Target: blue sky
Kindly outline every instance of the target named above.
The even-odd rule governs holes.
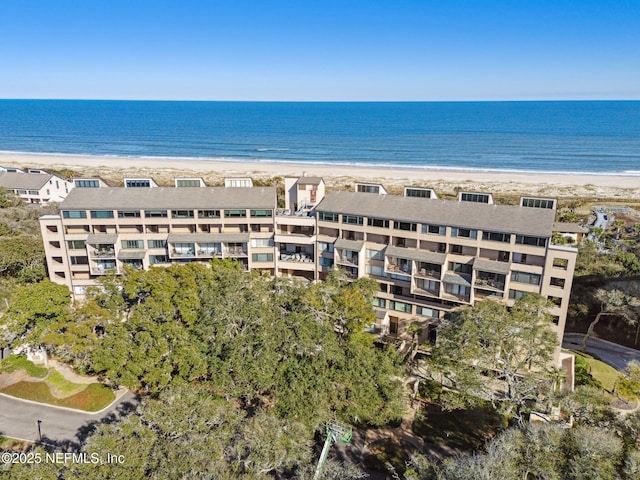
[[[376,1],[244,0],[213,1],[113,0],[3,0],[0,6],[0,98],[196,99],[211,100],[434,100],[640,99],[640,0],[517,1],[403,0]]]

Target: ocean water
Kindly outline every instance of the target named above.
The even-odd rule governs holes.
[[[406,167],[481,170],[538,171],[603,174],[622,173],[640,176],[640,101],[462,102],[319,102],[203,102],[36,100],[0,100],[0,151],[141,157],[179,157],[186,162],[194,158],[371,165],[401,168]]]

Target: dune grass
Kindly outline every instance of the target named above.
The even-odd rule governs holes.
[[[49,385],[45,382],[28,382],[22,381],[9,386],[3,389],[2,393],[16,397],[57,406],[77,409],[92,412],[98,411],[104,408],[115,400],[115,395],[109,388],[101,384],[96,383],[90,384],[80,392],[64,398],[57,398],[52,395]]]

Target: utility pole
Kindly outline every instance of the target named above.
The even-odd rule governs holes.
[[[327,436],[323,448],[314,476],[314,480],[318,480],[323,467],[326,461],[331,445],[339,440],[345,443],[349,443],[352,438],[352,428],[335,421],[332,422],[327,422],[326,427],[326,432]]]
[[[38,434],[40,444],[42,442],[41,427],[41,420],[39,419],[37,419],[37,422]]]

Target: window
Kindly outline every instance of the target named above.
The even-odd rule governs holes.
[[[88,257],[86,256],[72,256],[70,257],[71,263],[71,265],[88,265]]]
[[[496,232],[484,231],[482,237],[483,240],[493,241],[506,243],[510,243],[511,239],[511,234]]]
[[[392,310],[408,313],[412,313],[412,305],[407,303],[396,301],[390,300],[389,303],[389,309]]]
[[[372,250],[366,249],[366,254],[367,258],[375,260],[384,260],[384,250],[376,251],[377,250]]]
[[[75,187],[78,188],[98,188],[99,186],[99,181],[97,180],[75,180]]]
[[[408,197],[429,198],[431,198],[431,192],[430,190],[422,189],[418,189],[406,188],[405,192],[405,196]]]
[[[334,213],[324,212],[320,211],[322,212],[318,212],[318,219],[322,221],[334,222],[338,222],[338,214]]]
[[[74,219],[83,218],[87,218],[86,211],[65,210],[65,211],[61,212],[63,213],[63,218]]]
[[[342,223],[348,224],[359,225],[363,225],[363,217],[361,216],[347,215],[343,215],[342,218]]]
[[[149,262],[151,265],[167,263],[169,262],[169,259],[167,255],[150,255],[149,258]]]
[[[250,216],[253,217],[272,217],[272,210],[250,210]]]
[[[67,240],[68,247],[69,249],[74,250],[85,249],[86,245],[84,240],[69,240],[68,242]]]
[[[475,230],[463,228],[452,227],[451,230],[451,235],[454,237],[468,238],[475,239],[477,238],[477,230]]]
[[[468,202],[485,203],[489,203],[489,198],[491,197],[487,194],[464,193],[462,193],[461,196],[461,200],[464,201]]]
[[[522,298],[526,295],[527,295],[527,292],[516,290],[510,289],[509,292],[509,299],[518,300]]]
[[[367,265],[365,268],[366,273],[371,275],[385,277],[386,275],[382,266]]]
[[[562,299],[561,297],[553,296],[548,296],[548,299],[555,305],[559,307],[561,307],[562,303]]]
[[[455,284],[450,284],[446,283],[445,291],[450,294],[466,297],[469,293],[469,288],[466,286]]]
[[[457,245],[454,244],[450,245],[450,252],[453,254],[462,254],[463,248],[461,245]]]
[[[100,210],[96,211],[92,211],[90,212],[91,218],[96,218],[100,219],[109,218],[114,218],[114,212],[111,210]]]
[[[439,292],[440,286],[439,282],[435,280],[424,279],[420,279],[417,284],[418,288],[429,291],[434,292]]]
[[[401,230],[417,232],[417,224],[415,223],[406,222],[394,221],[393,224],[393,228],[397,230]]]
[[[180,219],[181,218],[194,218],[194,211],[192,210],[172,210],[172,218]]]
[[[389,227],[389,220],[382,219],[376,218],[368,218],[367,224],[370,226],[376,227],[387,228]]]
[[[199,187],[202,185],[201,184],[200,180],[196,179],[177,179],[176,182],[176,187]]]
[[[136,218],[141,217],[141,213],[139,210],[125,211],[120,211],[119,209],[118,213],[118,217],[121,218]]]
[[[236,210],[224,210],[224,216],[227,218],[242,218],[246,217],[246,210],[234,209]]]
[[[516,243],[521,244],[542,247],[546,247],[547,238],[528,236],[516,235]]]
[[[167,210],[146,210],[145,213],[145,217],[150,218],[164,218],[168,217]]]
[[[153,248],[165,248],[166,246],[166,241],[164,240],[148,240],[148,248],[152,249]]]
[[[440,235],[445,235],[446,233],[446,228],[445,226],[435,225],[431,225],[423,224],[422,227],[422,233],[426,233]]]
[[[439,318],[439,310],[434,309],[425,307],[420,307],[419,305],[416,309],[416,311],[417,315],[429,318]]]
[[[253,238],[255,239],[251,239],[251,246],[254,247],[260,248],[267,247],[271,247],[274,245],[273,240],[272,238]]]
[[[522,198],[522,206],[525,207],[541,208],[548,209],[554,209],[554,200],[543,199],[527,198]]]
[[[397,274],[390,274],[389,273],[388,278],[401,281],[409,282],[411,281],[411,277],[405,275]]]
[[[373,301],[372,302],[373,306],[381,308],[386,308],[386,300],[382,298],[374,297]]]
[[[467,274],[471,274],[472,272],[472,265],[470,264],[464,264],[456,262],[449,262],[448,267],[449,270],[458,273]]]
[[[550,281],[550,285],[561,288],[564,288],[565,284],[565,279],[561,278],[553,277],[551,277]]]
[[[441,253],[446,253],[446,249],[447,245],[446,243],[439,243],[438,246],[438,252]]]
[[[144,241],[142,240],[122,240],[121,243],[123,249],[143,249],[144,247]]]
[[[318,242],[318,248],[320,253],[326,252],[331,253],[334,251],[334,244],[332,243],[322,242]]]
[[[320,257],[319,262],[320,266],[325,267],[332,267],[334,264],[334,260],[331,258]]]
[[[554,258],[553,261],[553,267],[558,268],[565,270],[567,270],[568,266],[568,259],[562,258]]]
[[[513,259],[514,263],[525,264],[527,263],[527,255],[522,253],[515,252],[513,256]]]
[[[29,190],[28,193],[30,195],[37,195],[40,193],[36,190]]]
[[[130,188],[138,188],[151,187],[151,183],[150,180],[146,179],[130,179],[125,181],[125,187]]]
[[[220,218],[220,210],[199,210],[198,213],[198,218]]]
[[[511,281],[521,283],[536,285],[540,285],[541,275],[537,274],[525,272],[513,271],[511,274]]]
[[[375,185],[370,185],[358,184],[357,187],[357,192],[366,193],[373,193],[378,194],[380,191],[380,187]]]
[[[252,254],[252,260],[255,262],[272,262],[273,260],[273,254],[271,253],[256,253]]]

